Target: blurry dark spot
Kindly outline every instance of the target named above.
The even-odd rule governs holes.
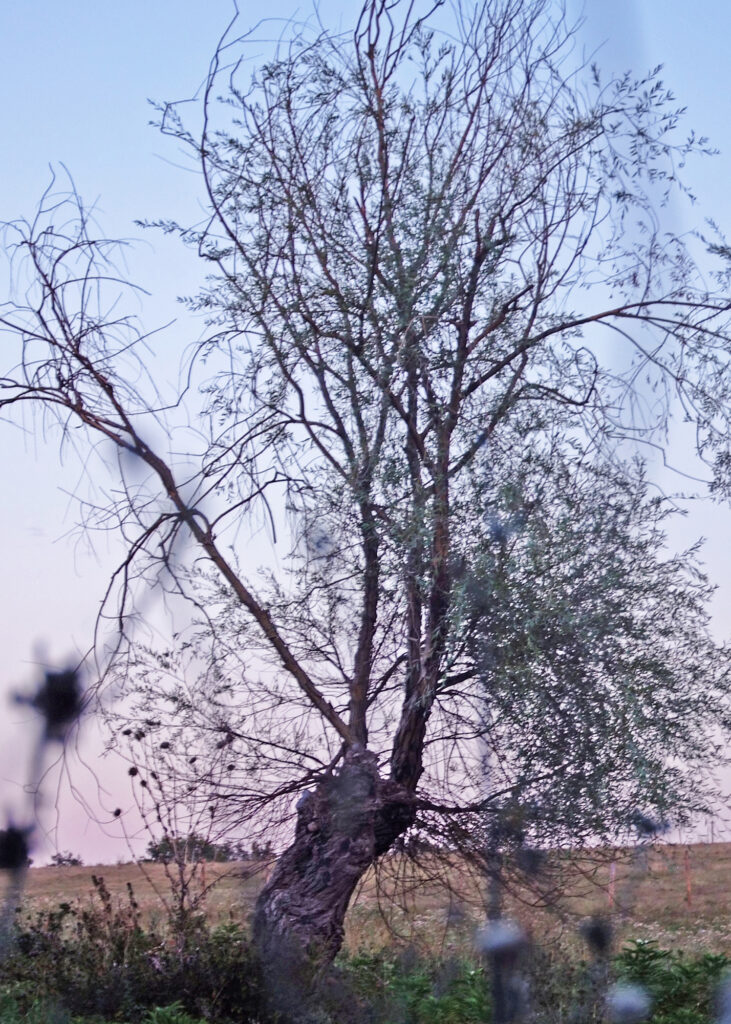
[[[145,732],[141,730],[137,730],[134,734],[134,739],[138,741],[142,740],[146,736]]]
[[[463,907],[450,896],[450,901],[445,914],[445,922],[448,927],[456,926],[464,922],[467,916]]]
[[[121,814],[121,810],[120,808],[116,808],[113,813],[113,816],[116,818],[120,816]]]
[[[162,750],[166,750],[170,748],[170,743],[166,741],[165,741],[160,744],[160,749]]]
[[[516,863],[520,871],[528,875],[538,875],[545,865],[546,857],[545,851],[529,847],[520,847],[516,853]]]
[[[582,925],[580,930],[582,935],[595,953],[602,955],[608,952],[612,941],[612,931],[610,923],[602,917],[593,917]]]
[[[497,919],[487,923],[487,925],[478,931],[475,942],[477,950],[492,957],[497,961],[505,963],[514,959],[526,943],[526,937],[521,927],[515,922],[509,919]]]
[[[128,769],[128,775],[132,777],[137,776],[138,774],[138,770],[137,768],[133,766]]]
[[[194,764],[196,762],[197,758],[197,756],[194,756],[190,758],[188,763],[190,764]]]
[[[147,788],[148,784],[146,780],[142,779],[140,781],[140,786],[144,788]]]
[[[488,519],[488,531],[490,539],[493,543],[502,544],[508,540],[508,532],[505,527],[493,513]]]
[[[27,865],[29,861],[29,851],[27,839],[28,830],[23,830],[11,825],[8,829],[0,830],[0,869],[7,870],[19,870]]]
[[[22,703],[30,703],[45,719],[46,738],[63,740],[68,729],[79,716],[82,709],[82,697],[79,676],[75,669],[58,672],[47,672],[43,682],[35,696],[29,699],[21,697],[17,698]]]
[[[127,736],[131,735],[132,731],[130,728],[125,728],[127,729],[122,730],[122,735]]]
[[[235,766],[232,764],[228,764],[230,765],[227,765],[226,769],[228,772],[232,772],[233,771]]]
[[[635,811],[632,817],[632,823],[636,829],[639,836],[648,837],[656,835],[666,830],[667,826],[665,822],[660,822],[656,821],[639,811]]]

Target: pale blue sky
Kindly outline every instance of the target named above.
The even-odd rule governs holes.
[[[99,224],[110,236],[139,236],[133,220],[167,215],[194,218],[199,195],[197,177],[182,168],[174,147],[146,125],[152,114],[148,99],[171,100],[193,95],[203,80],[216,41],[233,11],[231,0],[126,0],[112,4],[110,0],[8,0],[0,6],[0,221],[31,212],[49,177],[48,163],[67,165],[86,201],[96,200]],[[0,577],[0,691],[32,682],[34,650],[56,661],[87,645],[112,555],[101,547],[95,556],[67,535],[75,521],[75,506],[62,491],[73,491],[79,474],[73,460],[61,467],[56,444],[0,426],[0,471],[6,483],[0,499],[0,534],[3,538],[3,571]],[[701,201],[698,216],[710,215],[731,229],[731,126],[727,58],[731,26],[731,7],[720,0],[703,0],[694,6],[680,0],[587,0],[579,44],[607,70],[635,69],[638,73],[663,62],[665,81],[688,108],[687,125],[710,137],[722,152],[718,158],[689,166],[688,176]],[[155,294],[140,307],[150,328],[181,314],[174,297],[195,289],[201,269],[176,243],[149,237],[129,255],[129,274]],[[708,560],[720,590],[714,608],[716,633],[728,637],[731,602],[730,511],[705,504],[695,507],[674,535],[679,544],[701,535],[709,536]],[[0,812],[16,804],[22,774],[22,735],[14,724],[24,717],[14,710],[0,734],[0,776],[5,777]],[[112,859],[124,853],[71,811],[58,837],[61,845]],[[286,18],[299,10],[293,2],[270,0],[266,3],[241,3],[241,29],[265,17]],[[160,343],[174,349],[193,341],[198,325],[184,320]],[[320,3],[322,22],[349,16],[343,4]],[[258,37],[279,36],[281,21],[259,29]],[[690,226],[691,217],[679,210],[680,227]],[[571,13],[581,10],[580,0],[568,0]],[[313,8],[302,2],[298,16],[306,16]]]

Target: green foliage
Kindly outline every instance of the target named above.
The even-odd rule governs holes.
[[[638,808],[658,822],[699,811],[710,798],[703,782],[714,740],[713,721],[723,721],[727,699],[728,653],[718,649],[707,627],[707,604],[712,591],[693,550],[668,558],[664,552],[669,509],[650,493],[642,466],[585,465],[556,446],[530,446],[524,441],[522,465],[491,465],[483,499],[490,531],[464,573],[462,614],[467,642],[481,671],[489,714],[487,747],[496,753],[503,775],[519,783],[510,798],[518,802],[524,828],[541,845],[578,845],[601,836],[609,843],[634,834]],[[480,823],[475,823],[468,841],[480,835]],[[475,549],[479,525],[470,531]],[[492,493],[501,476],[508,482]]]
[[[408,951],[399,956],[387,952],[358,954],[342,959],[341,964],[355,994],[369,1003],[376,1020],[402,1020],[420,1024],[468,1024],[489,1020],[489,987],[485,974],[477,964],[465,959],[429,960],[416,957]]]
[[[143,1024],[205,1024],[205,1021],[193,1017],[187,1013],[180,1002],[178,1001],[165,1007],[156,1007],[150,1010],[143,1019]]]
[[[652,994],[654,1010],[651,1024],[709,1024],[712,1019],[714,994],[721,979],[731,966],[731,960],[723,954],[706,953],[692,958],[679,951],[661,949],[655,941],[635,941],[628,944],[617,957],[615,963],[618,974],[624,979],[642,984]]]
[[[107,1024],[105,1018],[98,1016],[72,1016],[69,1011],[57,1002],[37,999],[29,1002],[19,993],[12,988],[0,993],[0,1024]],[[141,1019],[141,1024],[208,1024],[204,1018],[192,1016],[186,1012],[181,1002],[177,1001],[166,1006],[150,1008]]]
[[[177,862],[192,863],[201,861],[216,862],[227,862],[241,858],[241,851],[239,847],[229,843],[217,843],[191,832],[188,836],[176,837],[166,835],[158,840],[150,840],[146,851],[148,859],[154,862],[165,863]]]
[[[25,999],[18,993],[11,989],[0,993],[0,1024],[70,1024],[70,1015],[53,1001],[35,999],[31,1000]]]
[[[261,844],[255,840],[250,851],[240,842],[229,841],[223,842],[215,842],[195,833],[179,837],[167,835],[158,840],[151,840],[148,844],[146,853],[149,860],[161,863],[181,862],[186,863],[193,863],[202,861],[227,863],[232,861],[247,860],[265,860],[273,855],[271,840]]]
[[[107,1024],[112,1021],[128,1024],[227,1024],[244,1021],[268,1022],[260,1000],[259,973],[241,928],[234,923],[209,930],[203,922],[187,935],[164,936],[142,929],[133,908],[114,909],[101,881],[97,881],[100,910],[76,910],[66,903],[17,927],[17,947],[0,966],[0,1024]],[[479,962],[466,958],[423,958],[411,951],[385,951],[342,955],[318,987],[316,1019],[322,1024],[394,1024],[479,1024],[491,1020],[490,977]],[[731,964],[727,956],[708,953],[696,956],[659,948],[656,942],[636,941],[628,944],[612,962],[593,963],[534,947],[525,966],[530,985],[532,1013],[545,1024],[561,1024],[571,1017],[598,1023],[602,1018],[606,985],[611,977],[645,986],[654,1000],[650,1024],[712,1024],[714,993]]]
[[[176,1024],[189,1024],[194,1017],[222,1023],[256,1018],[259,1010],[259,975],[256,962],[241,928],[233,924],[211,929],[199,918],[185,930],[166,934],[143,928],[131,888],[127,906],[115,906],[102,878],[95,880],[97,902],[92,908],[78,908],[62,902],[57,909],[40,912],[30,919],[16,922],[15,946],[0,964],[0,986],[23,1013],[29,1011],[37,1000],[48,1004],[60,1003],[67,1015],[137,1022],[153,1009],[188,1013],[188,1018],[179,1017]],[[172,1023],[172,1019],[158,1016],[155,1024]]]

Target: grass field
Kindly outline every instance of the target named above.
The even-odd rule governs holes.
[[[640,854],[605,851],[581,858],[567,867],[562,856],[551,857],[547,874],[538,876],[533,889],[519,883],[506,898],[507,910],[538,939],[560,942],[575,937],[577,921],[595,913],[612,914],[619,943],[631,938],[656,938],[664,948],[731,953],[731,844],[707,844],[691,846],[657,846]],[[377,886],[374,875],[366,878],[349,913],[345,938],[350,949],[377,948],[395,941],[410,943],[425,952],[467,951],[483,915],[484,880],[470,875],[456,859],[447,872],[452,893],[432,875],[428,861],[418,869],[397,857],[384,860]],[[162,864],[126,865],[33,868],[28,872],[23,911],[51,910],[62,902],[89,904],[94,901],[92,875],[102,876],[114,900],[127,904],[129,883],[147,921],[165,922],[164,897],[169,899],[170,887]],[[211,924],[227,921],[246,923],[270,866],[243,864],[205,865],[205,885],[216,881],[204,902],[206,915]],[[613,906],[610,906],[610,861],[616,860]],[[568,894],[559,899],[552,898],[552,887],[564,888]],[[542,908],[548,890],[551,911]],[[379,888],[392,898],[379,899]]]

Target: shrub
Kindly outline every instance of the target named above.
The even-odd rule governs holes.
[[[180,1002],[178,1001],[165,1007],[157,1007],[148,1011],[143,1020],[143,1024],[207,1024],[202,1020],[197,1020],[187,1013]]]
[[[421,958],[408,950],[398,956],[387,952],[358,954],[340,959],[339,979],[342,983],[342,992],[354,995],[361,1005],[365,1019],[378,1021],[402,1020],[421,1024],[472,1024],[490,1019],[489,986],[484,972],[474,961],[452,958],[446,960]],[[325,1005],[327,1009],[339,1009]]]
[[[248,1021],[260,1016],[260,984],[255,958],[241,929],[233,924],[211,929],[201,920],[190,923],[187,933],[162,934],[142,927],[131,887],[127,906],[115,907],[102,879],[95,879],[97,902],[93,909],[78,908],[64,902],[56,909],[39,913],[29,920],[16,922],[16,945],[0,965],[0,984],[13,994],[14,1003],[25,1011],[36,1001],[61,1002],[67,1014],[135,1022],[145,1019],[156,1024],[171,1024],[177,1012],[176,1024],[190,1024],[191,1018],[203,1018],[211,1022]]]
[[[67,852],[58,852],[50,857],[51,866],[82,866],[83,862],[80,856]]]
[[[617,974],[623,979],[641,984],[646,987],[653,999],[652,1024],[709,1024],[712,1018],[715,993],[723,976],[731,966],[731,961],[726,955],[706,953],[692,958],[679,951],[661,949],[655,941],[639,940],[628,944],[615,959]]]

